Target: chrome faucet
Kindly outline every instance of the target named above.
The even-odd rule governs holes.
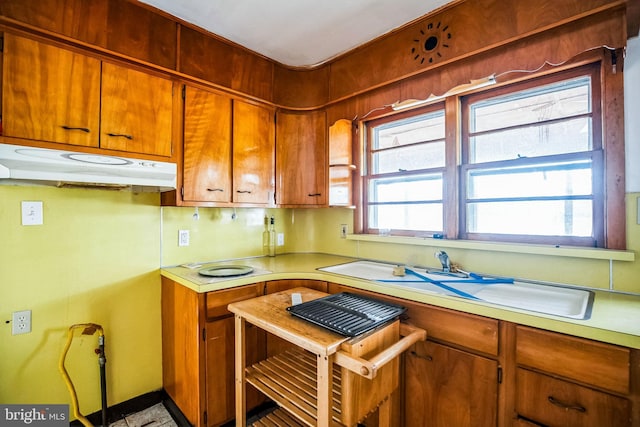
[[[436,258],[438,258],[440,262],[442,265],[443,272],[447,273],[451,272],[451,263],[448,254],[444,251],[439,251],[434,254]]]

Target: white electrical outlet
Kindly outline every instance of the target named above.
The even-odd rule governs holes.
[[[340,238],[345,239],[347,234],[348,228],[347,224],[341,224],[340,227]]]
[[[29,333],[31,332],[31,310],[26,310],[22,311],[13,312],[12,317],[12,333],[13,335]]]
[[[284,244],[284,233],[277,233],[277,246],[283,246]]]
[[[190,242],[190,235],[189,230],[179,230],[179,236],[178,245],[181,246],[189,246]]]

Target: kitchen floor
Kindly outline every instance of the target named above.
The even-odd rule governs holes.
[[[163,403],[157,403],[157,404],[138,412],[125,416],[121,419],[110,424],[110,427],[178,427],[178,425],[166,408]]]

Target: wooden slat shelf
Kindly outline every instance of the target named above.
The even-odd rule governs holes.
[[[300,423],[294,418],[290,416],[287,412],[280,408],[277,409],[251,424],[251,427],[305,427],[305,425]]]
[[[304,425],[315,426],[317,418],[317,367],[314,355],[301,349],[291,349],[284,353],[260,362],[246,369],[246,381],[270,398],[280,406],[285,406],[290,413]],[[332,426],[342,426],[339,422],[341,411],[341,374],[339,368],[333,367],[333,401]]]

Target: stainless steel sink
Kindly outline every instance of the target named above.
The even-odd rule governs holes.
[[[357,261],[321,268],[319,270],[357,278],[381,282],[389,286],[407,288],[422,292],[453,296],[524,310],[576,319],[589,319],[594,295],[591,291],[573,288],[480,277],[461,277],[435,271],[418,268],[408,269],[409,273],[399,277],[393,274],[395,265],[370,261]]]

